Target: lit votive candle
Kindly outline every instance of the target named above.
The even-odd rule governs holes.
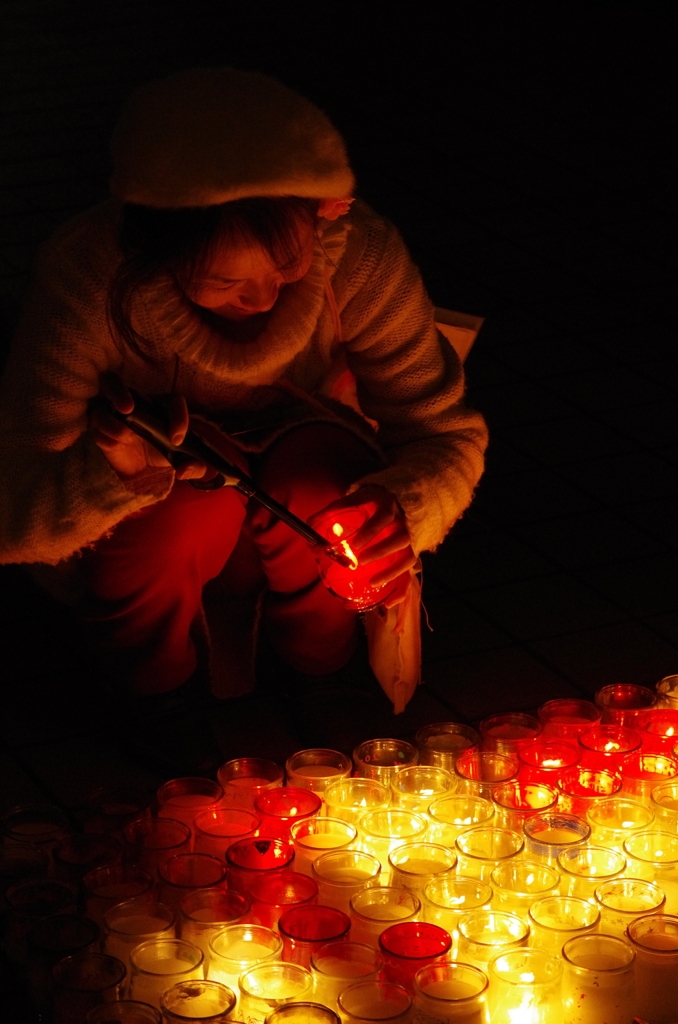
[[[341,818],[356,825],[362,816],[369,810],[375,810],[384,808],[390,803],[391,795],[389,788],[376,780],[363,778],[349,778],[331,784],[325,791],[324,796],[327,813],[330,817]]]
[[[537,718],[531,715],[515,712],[494,715],[486,718],[480,722],[479,729],[481,740],[481,749],[505,755],[514,758],[520,747],[535,740],[540,734],[542,730],[541,724]]]
[[[194,848],[196,852],[209,854],[223,859],[226,851],[234,842],[251,837],[256,833],[260,823],[260,817],[251,811],[236,807],[219,807],[221,808],[201,810],[197,813],[194,820]]]
[[[481,909],[463,915],[459,921],[459,948],[458,959],[485,970],[490,960],[497,954],[527,946],[530,929],[528,923],[515,914],[487,909]]]
[[[310,790],[286,786],[263,791],[256,797],[254,805],[255,812],[260,815],[261,820],[257,835],[271,837],[289,841],[291,826],[301,819],[317,815],[322,807],[322,798]]]
[[[374,1022],[388,1022],[388,1024],[405,1024],[411,1020],[412,999],[409,993],[401,986],[390,983],[384,980],[357,982],[342,991],[338,1000],[338,1007],[343,1024],[374,1024]]]
[[[609,723],[634,727],[645,710],[653,706],[657,695],[649,688],[635,684],[610,684],[597,691],[594,697],[595,703],[601,710],[601,718],[604,725]]]
[[[221,1024],[227,1020],[236,1003],[236,995],[230,988],[218,982],[203,980],[182,981],[169,989],[162,995],[161,1004],[164,1024]]]
[[[468,964],[448,962],[430,964],[420,969],[414,978],[414,996],[415,1018],[433,1024],[486,1024],[486,1000],[488,988],[488,979],[485,972]]]
[[[630,835],[623,843],[623,849],[628,861],[628,875],[654,882],[660,886],[666,895],[666,913],[671,914],[678,913],[678,835],[671,833],[651,830]]]
[[[671,782],[658,785],[652,790],[650,805],[656,819],[657,825],[660,829],[678,833],[678,783]]]
[[[359,981],[375,980],[379,976],[383,966],[383,957],[377,949],[366,944],[347,941],[335,941],[321,945],[312,955],[310,964],[314,982],[314,995],[322,1003],[336,1010],[338,997],[343,989]]]
[[[678,708],[669,708],[653,707],[644,713],[639,723],[642,740],[642,751],[646,753],[655,753],[670,756],[674,745],[678,740]]]
[[[489,800],[464,794],[455,794],[441,797],[431,803],[428,810],[429,828],[429,837],[432,841],[452,847],[460,833],[474,826],[489,825],[495,816],[495,805]]]
[[[600,911],[596,904],[577,897],[563,896],[548,896],[534,902],[529,910],[530,933],[530,946],[553,955],[560,955],[563,945],[567,940],[576,936],[586,935],[598,930],[600,919]]]
[[[566,769],[573,767],[581,760],[581,750],[578,745],[560,740],[540,738],[538,741],[527,744],[518,750],[517,757],[519,768],[519,778],[525,782],[535,783],[555,787],[560,773]]]
[[[291,844],[282,840],[252,837],[232,844],[226,852],[226,861],[228,868],[228,884],[230,888],[249,898],[250,884],[256,878],[261,877],[261,873],[289,868],[294,860],[294,850]]]
[[[418,765],[402,769],[391,782],[392,800],[392,805],[422,814],[426,814],[428,808],[432,801],[448,792],[454,792],[458,785],[458,779],[450,772],[444,769],[431,766]]]
[[[418,758],[418,751],[414,746],[403,740],[391,738],[379,738],[366,741],[358,745],[353,752],[353,758],[356,776],[374,779],[389,787],[397,772],[404,768],[417,764]]]
[[[295,871],[311,875],[313,862],[322,854],[332,850],[337,851],[344,849],[354,844],[358,834],[356,826],[342,819],[323,816],[315,816],[297,822],[291,827],[290,837],[295,853]]]
[[[175,938],[175,912],[164,904],[159,902],[153,896],[145,895],[116,905],[105,912],[104,919],[105,938],[104,943],[104,952],[122,961],[130,970],[130,955],[134,947],[153,938]]]
[[[491,886],[487,883],[474,878],[451,874],[438,877],[427,884],[423,893],[423,917],[426,922],[438,925],[450,933],[452,940],[450,956],[456,960],[459,950],[459,934],[458,925],[461,918],[472,911],[489,908],[493,893]]]
[[[351,919],[347,914],[335,908],[319,905],[304,904],[287,910],[281,916],[278,923],[279,932],[283,940],[283,951],[282,958],[287,962],[295,963],[306,968],[310,968],[311,957],[314,951],[327,942],[346,939],[351,928]]]
[[[594,895],[601,912],[600,932],[625,938],[626,927],[637,917],[642,915],[662,913],[665,906],[665,895],[660,887],[648,881],[635,878],[623,877],[604,882],[595,888]]]
[[[593,803],[613,796],[621,791],[622,783],[620,775],[603,769],[597,770],[580,766],[568,769],[559,774],[557,786],[559,797],[559,810],[585,818],[587,810]]]
[[[659,754],[645,753],[641,751],[639,754],[630,755],[622,761],[621,770],[623,791],[630,797],[649,805],[653,788],[661,784],[678,780],[678,762],[672,758]]]
[[[566,1024],[631,1024],[634,1001],[633,951],[628,944],[613,936],[601,934],[573,937],[565,943],[562,954],[564,959],[563,998]]]
[[[452,942],[450,934],[443,928],[429,923],[412,921],[393,925],[383,931],[379,939],[379,947],[384,960],[384,977],[389,981],[401,985],[413,994],[414,988],[414,977],[419,969],[440,960],[450,953]]]
[[[441,722],[428,725],[418,730],[415,736],[415,744],[419,752],[419,763],[423,765],[432,765],[453,772],[455,762],[462,752],[470,748],[479,748],[480,736],[475,729],[462,723],[452,722]]]
[[[317,883],[310,877],[295,871],[284,870],[282,871],[266,873],[252,882],[250,892],[252,902],[251,913],[251,920],[255,923],[271,929],[277,930],[280,917],[290,908],[317,902],[318,892]]]
[[[159,816],[179,820],[185,823],[193,833],[195,816],[201,810],[209,808],[215,808],[224,795],[222,787],[217,783],[207,778],[195,777],[182,777],[167,782],[160,786],[156,795]]]
[[[501,864],[492,871],[490,881],[493,893],[493,905],[498,909],[515,913],[522,916],[526,915],[535,900],[559,893],[560,876],[557,871],[547,865],[532,861],[519,859]]]
[[[562,698],[549,701],[539,707],[537,714],[543,729],[542,735],[544,739],[556,739],[566,741],[575,741],[580,733],[600,722],[601,712],[592,702],[573,698]]]
[[[376,856],[383,866],[387,864],[389,854],[405,843],[425,840],[428,828],[428,822],[424,817],[413,812],[398,808],[386,808],[368,812],[361,817],[358,824],[358,847]]]
[[[142,943],[134,948],[130,954],[131,968],[130,995],[132,999],[160,1008],[160,1001],[163,993],[173,985],[181,981],[203,978],[204,958],[202,951],[192,944],[178,939],[154,939]]]
[[[280,787],[283,783],[284,773],[282,768],[269,759],[244,757],[232,760],[221,766],[216,775],[224,793],[224,805],[237,806],[253,811],[255,798],[264,790]]]
[[[209,959],[209,941],[216,932],[227,925],[239,923],[250,913],[250,903],[241,894],[218,887],[195,890],[184,895],[180,903],[180,937],[202,948],[206,964]]]
[[[495,825],[521,832],[524,821],[534,813],[546,813],[556,809],[559,794],[553,789],[543,784],[526,782],[517,779],[498,785],[493,789],[492,798],[495,808]]]
[[[350,777],[353,767],[351,759],[345,755],[335,750],[324,748],[310,748],[294,753],[287,761],[285,767],[288,785],[300,788],[307,788],[322,796],[329,785],[334,783],[341,779]]]
[[[401,886],[421,895],[427,883],[435,877],[454,870],[457,860],[455,853],[445,846],[429,843],[407,843],[392,852],[389,856],[391,886]]]
[[[490,751],[481,751],[476,752],[470,751],[465,753],[456,761],[455,770],[460,780],[459,791],[491,801],[493,788],[500,783],[509,781],[518,775],[518,766],[517,761],[510,757]]]
[[[458,859],[457,870],[462,875],[479,878],[484,881],[489,881],[491,873],[498,865],[517,858],[522,852],[524,845],[524,839],[519,833],[503,828],[481,826],[461,832],[456,841],[456,847]]]
[[[590,901],[594,900],[594,890],[601,882],[620,877],[626,868],[626,859],[620,852],[602,847],[588,845],[564,851],[558,856],[558,864],[561,874],[562,884],[561,888],[564,895],[576,896]]]
[[[652,1024],[674,1024],[678,1017],[678,917],[669,915],[642,916],[629,924],[627,932],[628,941],[635,954],[635,978],[636,982],[635,1013],[637,1017]]]
[[[518,1021],[522,1024],[563,1024],[561,986],[563,967],[561,959],[535,949],[519,949],[499,954],[492,959],[488,966],[490,982],[489,998],[491,1019],[495,1021]]]
[[[238,1014],[248,1024],[262,1024],[273,1010],[284,1005],[309,999],[312,993],[312,976],[309,970],[300,966],[280,961],[272,961],[258,964],[248,969],[240,976],[239,987]]]
[[[656,706],[660,708],[671,708],[678,709],[678,675],[674,674],[665,677],[656,684]]]
[[[528,857],[557,867],[557,858],[560,853],[574,846],[582,845],[589,841],[591,834],[591,828],[587,822],[575,815],[553,812],[548,814],[535,814],[526,819],[523,825],[523,830],[526,840],[526,852]]]
[[[624,840],[631,834],[649,829],[653,821],[653,813],[648,807],[634,800],[620,796],[594,803],[587,809],[586,818],[592,830],[591,838],[594,843],[622,852]]]
[[[238,980],[243,971],[256,964],[281,958],[283,946],[281,936],[271,929],[256,925],[246,924],[238,924],[222,927],[212,936],[209,942],[210,955],[207,970],[207,979],[219,982],[238,992]]]
[[[375,886],[362,889],[350,899],[351,937],[353,941],[376,945],[383,930],[396,922],[412,921],[418,916],[421,909],[421,903],[415,894],[403,888]]]
[[[636,730],[622,725],[606,724],[601,724],[583,732],[578,737],[578,743],[582,749],[581,766],[594,769],[605,769],[611,771],[617,771],[626,756],[641,749],[642,739],[640,733]]]
[[[360,850],[346,850],[323,853],[312,864],[312,877],[318,885],[318,902],[341,910],[350,913],[350,900],[352,896],[368,885],[377,884],[381,871],[381,862],[372,855]]]

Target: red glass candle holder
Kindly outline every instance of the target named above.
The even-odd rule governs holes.
[[[531,815],[537,813],[546,813],[555,809],[558,802],[558,794],[556,789],[539,783],[525,782],[518,779],[501,784],[493,789],[492,798],[496,809],[495,814],[496,824],[505,828],[521,832],[524,821]]]
[[[324,943],[347,938],[351,925],[351,919],[345,912],[332,907],[317,905],[304,905],[287,910],[281,916],[278,923],[279,932],[283,940],[283,960],[309,969],[311,956]]]
[[[635,727],[642,712],[654,705],[656,698],[655,692],[646,687],[634,684],[611,684],[600,689],[595,695],[595,703],[601,710],[601,724],[612,724]]]
[[[251,905],[252,922],[275,930],[282,914],[295,907],[317,902],[318,884],[310,876],[289,870],[269,873],[252,881],[250,888],[252,907]]]
[[[273,761],[264,758],[242,757],[227,762],[218,769],[217,777],[224,793],[223,806],[239,807],[252,811],[256,797],[263,791],[282,786],[284,775],[283,769]]]
[[[520,747],[535,740],[540,734],[542,730],[541,724],[536,717],[522,713],[505,713],[488,717],[480,722],[479,729],[481,740],[481,749],[501,754],[505,756],[514,756]]]
[[[261,792],[255,800],[255,812],[259,814],[261,819],[257,835],[274,837],[287,841],[290,837],[291,825],[300,820],[318,814],[322,806],[322,798],[311,790],[285,786]]]
[[[365,611],[378,606],[395,589],[395,580],[380,586],[373,586],[370,581],[399,558],[398,552],[362,565],[359,560],[360,551],[353,551],[351,544],[357,532],[376,509],[376,503],[368,503],[359,507],[329,512],[313,517],[314,529],[329,540],[326,548],[316,547],[314,551],[322,579],[328,589],[348,607],[358,611]],[[398,524],[390,523],[369,544],[375,544],[385,539],[398,528]]]
[[[624,759],[621,766],[622,788],[626,794],[644,803],[649,805],[653,789],[662,784],[678,780],[678,761],[660,754],[641,753],[631,755]]]
[[[452,944],[452,938],[449,932],[437,925],[414,921],[393,925],[383,931],[379,938],[379,945],[384,961],[384,975],[386,979],[407,989],[410,993],[414,993],[414,978],[418,970],[444,958],[450,951]]]
[[[540,739],[519,749],[517,753],[517,758],[519,766],[519,778],[527,782],[555,786],[559,775],[565,770],[573,767],[580,761],[582,754],[581,748],[577,745],[556,739]]]
[[[678,740],[678,709],[656,707],[648,710],[641,717],[638,724],[641,733],[643,753],[655,753],[671,757],[673,748]]]
[[[598,724],[601,718],[601,710],[596,705],[589,701],[572,698],[566,698],[548,701],[539,708],[537,714],[543,728],[542,738],[576,742],[578,735]]]
[[[566,813],[572,814],[585,819],[587,810],[594,802],[614,796],[620,792],[622,787],[622,780],[619,774],[604,769],[596,770],[579,766],[562,772],[558,780],[559,803],[559,809]]]
[[[250,887],[254,879],[262,877],[261,873],[290,868],[294,858],[294,850],[291,844],[278,839],[259,837],[251,837],[231,845],[226,852],[226,862],[228,869],[228,886],[251,900]]]
[[[617,771],[626,756],[640,750],[642,741],[640,733],[633,729],[624,726],[610,725],[599,725],[581,734],[578,738],[578,743],[582,749],[581,766],[595,770],[602,769]]]
[[[260,816],[251,811],[236,806],[201,810],[195,817],[194,826],[194,852],[204,853],[223,858],[227,849],[235,842],[255,835],[260,824]]]

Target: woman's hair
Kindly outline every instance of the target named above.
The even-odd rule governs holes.
[[[314,224],[317,216],[318,200],[295,197],[252,197],[213,206],[176,209],[161,209],[132,204],[123,205],[119,234],[119,244],[124,257],[113,278],[108,297],[108,317],[116,339],[129,345],[140,357],[148,359],[145,340],[132,325],[133,300],[139,290],[169,271],[183,292],[204,271],[218,244],[257,242],[268,254],[275,265],[286,266],[303,257],[299,227],[304,219]]]

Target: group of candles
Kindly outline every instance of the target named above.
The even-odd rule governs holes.
[[[549,701],[537,715],[507,714],[484,719],[477,731],[459,723],[440,723],[420,730],[414,745],[395,739],[370,739],[356,748],[352,759],[334,750],[312,749],[291,756],[284,769],[260,758],[242,758],[223,765],[217,779],[176,779],[161,786],[150,809],[117,807],[114,830],[104,811],[79,834],[64,834],[67,825],[45,809],[19,808],[3,817],[2,870],[16,880],[5,892],[4,935],[7,954],[29,977],[39,1009],[57,1024],[146,1024],[236,1021],[257,1024],[370,1024],[374,1021],[470,1024],[666,1024],[678,1023],[678,677],[667,677],[654,691],[628,684],[603,688],[594,703],[571,699]]]

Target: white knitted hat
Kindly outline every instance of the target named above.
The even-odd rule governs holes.
[[[145,86],[133,93],[115,129],[112,141],[114,170],[111,181],[112,194],[123,201],[160,208],[204,207],[251,196],[295,196],[320,199],[349,197],[355,183],[342,138],[325,115],[317,107],[286,86],[265,75],[225,68],[188,70]]]

